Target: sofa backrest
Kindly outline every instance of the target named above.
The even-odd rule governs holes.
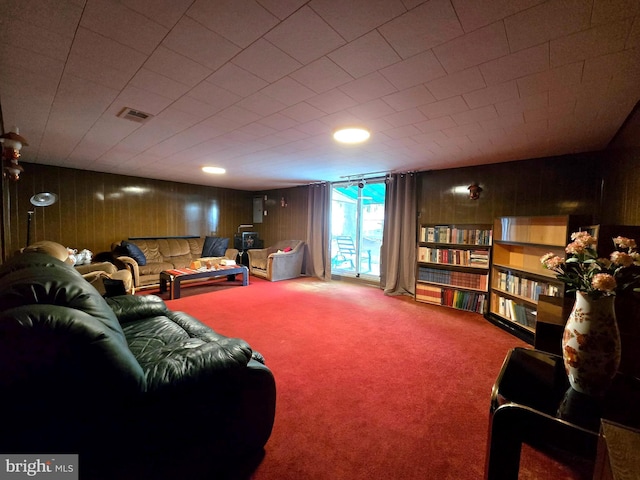
[[[194,238],[173,238],[141,239],[133,239],[127,241],[138,246],[145,256],[148,262],[154,263],[159,262],[166,262],[173,263],[176,268],[180,268],[188,266],[192,261],[202,256],[204,239],[199,236]]]

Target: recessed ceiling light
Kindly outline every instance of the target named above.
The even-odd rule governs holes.
[[[334,139],[339,142],[344,143],[352,144],[364,142],[370,137],[370,133],[366,130],[361,128],[345,128],[336,131],[333,135]]]
[[[218,167],[205,166],[202,169],[203,172],[211,174],[218,174],[218,175],[226,173],[226,171],[224,168]]]

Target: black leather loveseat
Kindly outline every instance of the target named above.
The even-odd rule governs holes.
[[[43,253],[25,253],[12,259],[0,267],[0,453],[79,453],[80,478],[243,478],[234,468],[259,457],[271,433],[275,409],[275,385],[273,375],[244,340],[224,337],[185,313],[169,311],[160,297],[129,295],[105,299],[69,265]]]

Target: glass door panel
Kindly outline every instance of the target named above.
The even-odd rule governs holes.
[[[382,236],[384,220],[384,202],[386,186],[383,179],[376,181],[371,180],[354,184],[334,184],[332,191],[331,246],[331,266],[333,274],[358,277],[363,276],[379,279],[380,271],[380,248],[382,244]]]

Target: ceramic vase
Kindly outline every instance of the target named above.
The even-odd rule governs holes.
[[[579,392],[589,395],[599,396],[605,393],[617,371],[621,356],[620,337],[614,309],[615,296],[611,296],[594,299],[581,292],[576,292],[576,300],[565,327],[562,342],[563,359],[565,368],[571,387]]]

